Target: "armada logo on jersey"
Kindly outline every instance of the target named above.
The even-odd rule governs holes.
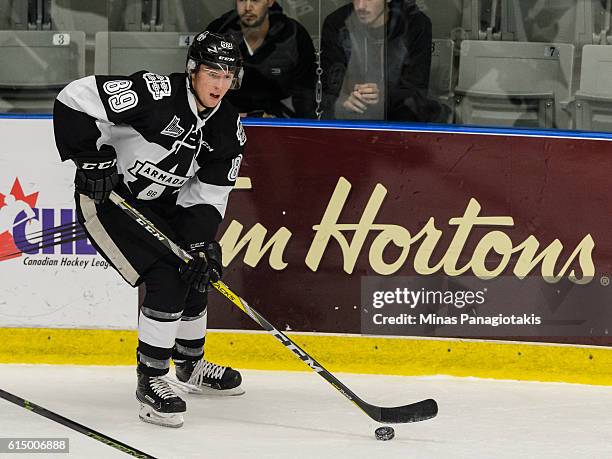
[[[182,135],[185,131],[179,124],[181,119],[175,115],[172,120],[164,129],[161,133],[162,135],[166,135],[171,137],[176,138]]]
[[[169,77],[156,74],[150,72],[143,74],[143,78],[147,84],[147,88],[152,95],[154,100],[160,100],[164,97],[167,97],[171,95],[171,85]]]
[[[137,161],[128,171],[135,177],[145,177],[153,182],[164,186],[168,186],[178,188],[182,187],[184,183],[188,180],[188,178],[170,173],[159,168],[154,164],[150,162],[145,162]]]

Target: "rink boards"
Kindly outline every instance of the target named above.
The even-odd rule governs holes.
[[[503,379],[563,382],[600,385],[612,385],[612,352],[606,347],[438,338],[398,338],[306,333],[288,333],[290,337],[330,371],[370,374],[407,375],[445,375]],[[0,329],[0,338],[3,343],[0,353],[0,363],[24,363],[98,365],[132,365],[138,336],[134,330],[23,329]],[[244,369],[308,371],[307,367],[266,332],[242,332],[216,330],[208,333],[206,340],[206,358]]]
[[[608,329],[612,322],[607,303],[612,243],[607,198],[612,190],[608,138],[571,138],[576,134],[523,132],[465,131],[413,126],[337,126],[247,123],[248,147],[221,233],[227,283],[281,330],[304,332],[295,338],[335,370],[400,374],[446,374],[611,384],[609,352],[606,348],[520,344],[515,340],[559,342],[586,345],[610,345]],[[0,360],[72,363],[132,363],[135,331],[136,321],[137,292],[126,286],[85,241],[42,250],[29,246],[30,253],[0,262],[1,289],[0,314],[2,339],[12,343]],[[0,237],[3,248],[28,234],[73,220],[71,165],[60,165],[53,145],[51,119],[0,119],[0,192],[27,204],[37,218],[27,221],[15,214],[13,223]],[[299,369],[301,364],[264,333],[213,332],[208,339],[212,352],[247,368]],[[209,316],[212,329],[257,330],[254,322],[219,297],[212,297]],[[398,286],[436,295],[452,294],[453,303],[418,304],[413,307],[396,296],[383,306],[373,304],[374,292],[395,292]],[[458,292],[486,292],[484,302],[456,308]],[[470,323],[471,317],[514,317],[521,323]],[[445,337],[511,339],[511,343]]]

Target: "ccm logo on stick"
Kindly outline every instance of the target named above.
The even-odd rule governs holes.
[[[290,341],[288,340],[281,334],[275,330],[271,333],[284,343],[283,344],[292,351],[305,363],[312,369],[317,372],[322,372],[323,370],[321,367],[317,366],[313,360],[308,356],[304,354],[301,350]]]
[[[149,232],[159,240],[164,242],[165,238],[164,236],[163,236],[148,225],[146,222],[139,218],[137,218],[136,221]]]

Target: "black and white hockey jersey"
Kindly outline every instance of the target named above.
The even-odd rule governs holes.
[[[224,100],[202,118],[198,114],[194,96],[188,88],[186,75],[178,73],[167,76],[142,71],[129,76],[89,76],[72,82],[61,91],[57,98],[54,109],[54,126],[55,140],[62,160],[78,158],[98,158],[102,161],[116,159],[118,171],[133,197],[142,200],[159,200],[185,207],[207,208],[204,213],[210,213],[211,207],[223,218],[229,194],[235,183],[241,162],[246,136],[238,113],[230,103]]]

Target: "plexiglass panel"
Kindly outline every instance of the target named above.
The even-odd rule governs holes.
[[[164,0],[0,0],[0,111],[50,113],[56,92],[71,80],[96,73],[122,75],[144,70],[162,74],[185,71],[186,52],[195,33],[208,29],[231,35],[241,44],[245,73],[242,88],[227,96],[246,116],[468,124],[513,127],[536,127],[609,131],[612,127],[612,91],[608,75],[612,59],[611,0]]]

